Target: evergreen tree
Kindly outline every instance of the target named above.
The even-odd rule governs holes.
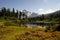
[[[19,17],[18,12],[19,14],[18,9],[15,15],[16,19],[17,18]]]
[[[22,12],[20,10],[19,14],[19,18],[21,21]]]
[[[12,12],[12,16],[15,17],[15,9],[13,8]]]
[[[7,14],[6,15],[10,17],[11,15],[10,9],[8,7],[7,12]]]
[[[5,7],[2,8],[2,13],[5,20],[6,18],[7,14],[6,16],[7,12],[7,11]]]

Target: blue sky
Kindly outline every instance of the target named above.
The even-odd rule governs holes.
[[[40,14],[53,12],[60,9],[60,0],[0,0],[0,8],[4,7],[12,9],[13,8],[15,8],[17,10],[21,10],[25,9],[32,12],[36,12]]]

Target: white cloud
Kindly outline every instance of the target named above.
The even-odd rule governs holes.
[[[57,10],[49,9],[46,11],[46,13],[50,13],[55,11]]]
[[[42,9],[42,8],[38,10],[40,11],[44,10]]]
[[[50,9],[46,10],[41,8],[42,9],[40,9],[36,12],[39,14],[46,14],[51,13],[56,11],[58,10]]]

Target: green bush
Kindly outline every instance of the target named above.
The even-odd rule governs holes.
[[[44,31],[58,31],[58,29],[57,29],[59,26],[59,24],[55,24],[52,26],[46,27],[46,30]]]

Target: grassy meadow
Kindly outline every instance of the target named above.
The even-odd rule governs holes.
[[[46,29],[42,28],[29,28],[18,26],[4,26],[4,22],[0,22],[0,40],[60,40],[60,32],[58,31],[52,32],[48,31],[47,33]]]

